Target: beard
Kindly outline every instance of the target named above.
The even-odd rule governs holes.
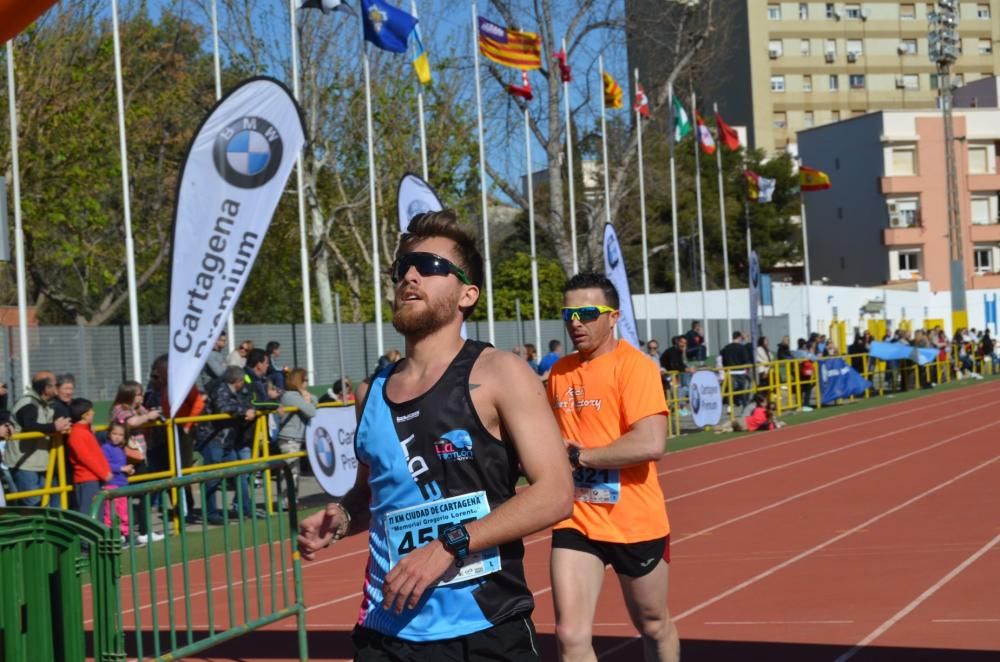
[[[424,301],[426,305],[424,309],[417,309],[413,306],[407,305],[396,305],[394,312],[392,322],[395,329],[409,339],[422,339],[432,334],[454,320],[458,299],[457,295],[451,298],[441,298],[435,301]]]

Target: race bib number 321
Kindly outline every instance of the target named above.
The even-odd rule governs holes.
[[[573,471],[575,494],[575,500],[583,502],[610,504],[614,504],[618,502],[620,495],[620,475],[618,469],[598,469],[586,467],[581,467]]]
[[[409,553],[439,538],[443,530],[453,524],[459,523],[463,524],[480,519],[491,512],[485,491],[479,491],[392,511],[386,514],[385,525],[389,549],[390,569]],[[469,554],[461,568],[453,566],[442,577],[437,586],[443,586],[481,577],[501,570],[501,563],[498,549],[494,548]]]

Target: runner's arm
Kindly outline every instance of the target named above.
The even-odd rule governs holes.
[[[630,428],[628,432],[610,444],[602,447],[580,449],[579,462],[581,466],[595,468],[619,468],[659,460],[665,451],[667,432],[667,418],[665,414],[655,414],[636,421]],[[569,444],[580,446],[570,439]]]

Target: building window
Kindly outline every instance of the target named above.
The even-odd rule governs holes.
[[[809,10],[808,3],[799,3],[798,10],[800,20],[808,20],[809,16]]]
[[[863,41],[860,39],[847,39],[847,44],[846,51],[849,57],[851,55],[857,56],[862,55],[864,51],[863,45]]]
[[[897,255],[897,264],[899,272],[899,279],[903,280],[907,280],[919,277],[920,263],[920,249],[912,250],[899,251]]]
[[[850,89],[856,90],[865,88],[865,75],[861,74],[849,74],[849,85]]]
[[[989,4],[982,3],[977,5],[976,14],[978,19],[990,19],[991,17],[990,8]]]
[[[811,55],[811,41],[808,39],[800,39],[800,55],[807,56]]]
[[[785,112],[776,112],[773,114],[772,123],[774,128],[779,129],[785,129],[787,126],[787,118]]]
[[[802,84],[802,90],[805,92],[812,92],[812,76],[808,74],[803,75]]]
[[[835,75],[829,75],[828,80],[828,89],[831,91],[837,91],[839,88],[839,79],[838,75],[834,74]]]
[[[919,74],[904,74],[901,78],[902,88],[908,90],[919,90]]]
[[[969,163],[968,165],[970,174],[989,174],[988,159],[988,148],[984,145],[970,145],[968,148]]]
[[[837,53],[837,45],[835,39],[827,39],[825,42],[824,53],[831,54],[835,57]]]
[[[892,148],[892,176],[906,176],[916,174],[915,165],[915,149],[911,147],[904,148]]]
[[[890,227],[901,228],[916,227],[919,223],[919,201],[915,198],[907,199],[895,199],[887,201]]]
[[[772,75],[770,81],[771,79],[771,91],[776,92],[785,92],[785,77],[782,75]]]
[[[917,39],[902,39],[898,47],[898,52],[902,55],[916,55],[918,52]]]
[[[769,56],[773,59],[779,57],[783,55],[783,44],[782,40],[778,39],[771,39],[768,44]]]
[[[992,42],[990,38],[978,39],[978,53],[981,55],[987,55],[992,53]]]
[[[836,12],[834,3],[825,3],[825,15],[827,19],[831,19],[835,18]]]
[[[862,14],[860,4],[847,4],[845,7],[845,14],[848,19],[860,20],[862,18]]]
[[[841,114],[839,110],[831,110],[831,121],[836,122],[840,121],[841,117]],[[838,161],[838,165],[837,169],[839,170],[839,158]]]
[[[916,16],[915,3],[902,3],[900,6],[900,19],[905,20],[915,20]]]
[[[988,225],[997,222],[994,216],[991,212],[991,198],[986,196],[973,196],[971,199],[971,223],[978,225]]]
[[[977,275],[993,273],[995,271],[994,266],[994,247],[990,246],[974,246],[974,268]]]
[[[803,118],[803,126],[806,128],[812,128],[815,124],[814,115],[814,111],[805,111]]]
[[[933,73],[929,76],[930,90],[938,90],[939,86],[940,79],[939,78],[939,74]]]
[[[781,21],[781,6],[778,4],[769,4],[767,9],[768,13],[768,19],[774,21]]]

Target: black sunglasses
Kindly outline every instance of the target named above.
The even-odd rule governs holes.
[[[446,276],[453,273],[463,284],[472,285],[471,280],[461,268],[445,258],[432,253],[424,252],[414,252],[405,254],[394,261],[390,270],[390,277],[394,284],[399,282],[411,267],[415,267],[421,276]]]

